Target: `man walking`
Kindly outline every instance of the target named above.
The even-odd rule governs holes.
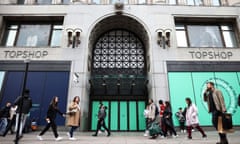
[[[221,91],[215,88],[213,82],[208,82],[207,84],[207,88],[204,93],[204,101],[207,102],[208,106],[209,113],[212,113],[212,121],[213,125],[217,130],[218,128],[218,118],[222,113],[226,112],[226,109],[223,96]],[[227,137],[225,133],[220,133],[219,131],[220,142],[215,143],[218,144],[228,144],[228,142]]]
[[[15,133],[16,132],[17,132],[18,125],[19,115],[21,112],[20,124],[19,134],[19,138],[22,138],[22,132],[25,125],[28,114],[29,113],[32,106],[32,100],[29,95],[29,91],[27,88],[24,92],[24,96],[20,96],[15,100],[15,104],[17,107],[16,114],[17,112],[16,117]],[[20,106],[22,106],[22,108],[20,112],[20,110]]]

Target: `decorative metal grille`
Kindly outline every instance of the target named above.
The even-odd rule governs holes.
[[[93,51],[93,67],[92,65],[93,71],[92,69],[93,74],[144,74],[145,65],[144,48],[142,42],[132,33],[128,31],[124,30],[113,30],[106,33],[99,38],[94,46]]]

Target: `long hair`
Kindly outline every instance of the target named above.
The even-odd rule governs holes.
[[[80,100],[80,97],[79,96],[75,96],[73,99],[73,102],[76,102],[77,97],[79,99],[78,104]]]
[[[59,102],[55,100],[59,97],[58,96],[54,96],[51,101],[50,104],[52,106],[55,108],[57,107],[58,103]]]
[[[190,107],[192,103],[191,99],[188,97],[184,100],[186,100],[188,107]]]

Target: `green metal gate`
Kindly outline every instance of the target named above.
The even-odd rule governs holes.
[[[107,126],[112,130],[121,131],[135,131],[144,130],[145,128],[145,119],[143,113],[144,108],[145,110],[145,101],[102,101],[103,104],[108,107],[107,112],[107,117],[105,121]],[[91,126],[91,130],[96,130],[97,122],[97,117],[99,102],[101,101],[92,101],[92,113],[91,118],[92,116]]]

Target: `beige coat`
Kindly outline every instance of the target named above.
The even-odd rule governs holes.
[[[76,103],[72,102],[69,107],[68,110],[70,111],[75,110],[76,112],[72,114],[68,115],[67,124],[67,126],[80,126],[80,118],[81,114],[79,105]]]
[[[214,89],[213,94],[213,100],[215,104],[217,110],[222,112],[226,112],[226,109],[224,99],[221,91],[217,89]],[[204,101],[206,101],[208,105],[208,109],[210,110],[210,107],[209,100],[208,96],[205,96],[204,99]]]

